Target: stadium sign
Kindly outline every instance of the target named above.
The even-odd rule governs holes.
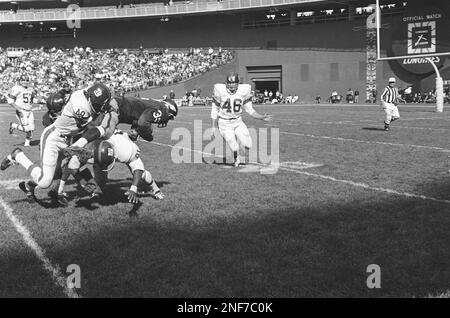
[[[400,56],[430,54],[443,52],[447,51],[449,44],[448,28],[450,24],[446,16],[442,13],[441,9],[435,7],[419,5],[420,6],[412,6],[408,8],[399,23],[394,26],[392,37],[392,51],[394,56]],[[426,58],[413,57],[403,59],[398,61],[402,68],[411,73],[418,75],[424,75],[434,72],[433,67]],[[446,57],[435,56],[431,58],[436,65],[440,67],[445,63]]]

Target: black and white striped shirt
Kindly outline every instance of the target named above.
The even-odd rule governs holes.
[[[381,96],[381,100],[388,103],[396,103],[399,96],[398,88],[396,87],[394,87],[386,86],[383,91],[382,95]]]

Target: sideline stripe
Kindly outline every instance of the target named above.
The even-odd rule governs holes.
[[[288,132],[280,131],[280,134],[284,134],[297,136],[310,138],[323,139],[343,141],[371,144],[404,147],[409,147],[423,149],[438,151],[445,152],[450,152],[450,149],[434,146],[429,146],[409,144],[394,143],[377,141],[368,141],[356,139],[339,137],[324,136],[318,135],[307,134]],[[270,127],[280,128],[279,126],[272,124],[266,124]],[[179,123],[192,124],[194,122],[187,122],[178,121]],[[184,128],[183,126],[175,128]],[[326,123],[331,123],[330,121]]]
[[[283,118],[280,120],[275,120],[280,122],[280,126],[286,125],[291,126],[299,127],[301,125],[340,125],[360,127],[363,128],[364,125],[372,127],[378,127],[382,128],[383,123],[379,121],[367,120],[360,120],[365,124],[356,124],[352,121],[312,121],[310,120],[306,121],[288,120],[290,123],[283,122],[287,120]],[[407,129],[421,130],[442,131],[449,131],[450,128],[435,128],[425,127],[407,126],[403,126],[395,125],[394,128]],[[291,123],[296,122],[297,124]]]
[[[359,143],[373,144],[404,147],[409,147],[423,149],[440,151],[445,152],[450,152],[450,149],[441,148],[441,147],[428,146],[408,144],[395,143],[375,141],[367,141],[355,139],[339,137],[321,136],[314,135],[310,134],[305,134],[288,132],[284,132],[280,131],[280,134],[284,134],[303,137],[311,138],[326,139],[330,140],[347,141]],[[276,126],[271,125],[271,126],[276,127]]]
[[[386,193],[388,194],[424,200],[436,202],[441,203],[450,204],[450,200],[439,199],[423,195],[405,192],[401,192],[394,190],[386,188],[378,187],[374,187],[364,183],[356,182],[347,180],[339,179],[329,176],[307,172],[290,168],[283,166],[279,166],[278,169],[304,175],[321,179],[349,185],[355,187],[363,188],[367,190]],[[190,148],[176,146],[155,142],[150,142],[153,144],[177,149],[181,149],[193,152],[201,153],[205,155],[216,157],[214,154],[196,150],[188,149]],[[257,162],[251,162],[252,164],[256,164],[261,166],[266,167],[265,165]]]
[[[67,284],[66,279],[61,272],[58,266],[53,265],[49,258],[45,257],[45,252],[36,242],[33,238],[31,234],[28,230],[22,223],[13,213],[13,209],[0,197],[0,204],[3,208],[7,217],[12,223],[17,231],[21,234],[24,241],[32,250],[40,261],[42,262],[43,267],[52,277],[55,283],[58,287],[62,288],[65,295],[70,298],[80,298],[81,296],[77,294],[76,290],[72,288],[68,288]]]

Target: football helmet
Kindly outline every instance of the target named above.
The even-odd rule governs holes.
[[[94,152],[93,155],[94,163],[98,164],[102,170],[106,171],[110,171],[114,167],[115,161],[115,157],[113,145],[109,142],[105,140],[94,140],[93,143],[93,148]]]
[[[61,92],[57,92],[50,95],[46,102],[49,113],[54,114],[60,113],[66,102],[65,97]]]
[[[167,99],[163,101],[163,102],[166,107],[168,111],[168,119],[167,121],[158,123],[158,128],[163,128],[167,126],[168,122],[168,120],[174,120],[178,113],[178,107],[175,101],[174,101],[170,99]]]
[[[30,77],[29,79],[28,75],[22,75],[19,79],[19,84],[25,87],[28,87],[30,84]]]
[[[233,94],[237,91],[239,84],[239,75],[235,73],[232,73],[228,75],[226,79],[226,87],[229,92]]]
[[[111,99],[111,93],[108,87],[105,85],[101,83],[95,83],[95,84],[88,88],[86,91],[87,96],[91,104],[92,110],[97,114],[102,112],[105,111]]]

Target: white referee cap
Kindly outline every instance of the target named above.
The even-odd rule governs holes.
[[[397,80],[393,77],[390,77],[389,79],[389,83],[395,83],[396,81]]]

